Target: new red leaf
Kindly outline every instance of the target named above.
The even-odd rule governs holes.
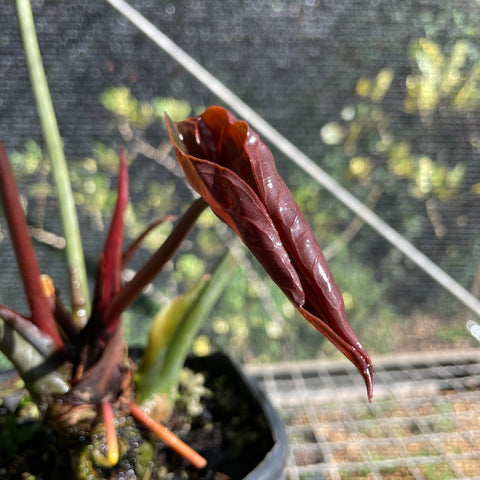
[[[167,127],[179,161],[190,184],[207,202],[215,213],[235,231],[303,316],[334,344],[340,351],[356,365],[366,381],[369,399],[372,393],[372,379],[373,371],[370,359],[347,320],[342,295],[332,275],[312,230],[283,180],[277,172],[271,152],[245,122],[239,121],[229,112],[221,107],[211,107],[198,117],[175,123],[167,118]]]
[[[120,149],[120,170],[117,191],[117,199],[109,231],[99,263],[98,274],[97,288],[94,308],[102,319],[103,327],[106,334],[111,335],[118,327],[120,319],[119,315],[117,316],[105,318],[105,312],[120,289],[121,285],[121,281],[123,250],[124,222],[124,217],[128,202],[128,173],[126,159],[123,149]]]

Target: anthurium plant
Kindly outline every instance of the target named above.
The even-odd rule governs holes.
[[[73,252],[74,262],[67,262],[70,276],[70,306],[65,305],[51,279],[40,271],[12,168],[6,150],[0,140],[0,191],[2,204],[30,312],[23,314],[0,304],[0,350],[12,362],[46,423],[72,443],[95,432],[97,440],[90,448],[91,461],[98,467],[112,468],[125,453],[117,439],[118,419],[128,417],[144,425],[199,469],[206,467],[206,461],[164,426],[171,412],[182,366],[200,326],[223,291],[235,267],[235,261],[227,253],[211,276],[204,277],[191,290],[175,300],[154,320],[143,358],[138,366],[131,360],[122,332],[122,313],[130,306],[173,256],[203,211],[208,207],[236,233],[304,318],[335,345],[358,369],[366,382],[368,399],[372,394],[372,363],[346,319],[342,297],[313,233],[289,190],[277,172],[271,152],[250,127],[222,107],[215,106],[207,109],[202,115],[178,122],[166,118],[168,131],[179,163],[198,197],[177,220],[167,239],[128,282],[123,281],[122,273],[141,241],[162,219],[150,227],[128,248],[124,248],[124,216],[129,200],[127,156],[121,149],[116,203],[98,267],[92,305],[88,299],[81,253]],[[60,192],[70,180],[63,174],[57,183],[58,203],[68,202],[65,218],[70,222],[77,218],[67,194]],[[29,64],[35,64],[35,55],[24,42]],[[53,163],[53,168],[67,171],[65,162]],[[34,84],[45,82],[41,75],[33,76]],[[66,242],[72,237],[64,223]],[[50,115],[39,108],[40,118]],[[45,122],[50,135],[52,123]]]
[[[239,121],[224,108],[215,106],[208,109],[200,116],[176,123],[167,118],[168,130],[179,162],[189,183],[200,195],[179,220],[168,238],[128,283],[122,283],[122,271],[143,236],[124,252],[123,246],[124,216],[128,201],[128,174],[125,154],[121,150],[117,200],[103,252],[99,260],[97,279],[91,313],[85,325],[80,329],[71,313],[62,303],[49,277],[40,272],[12,170],[4,146],[0,143],[0,189],[3,206],[31,314],[27,317],[0,304],[0,347],[15,366],[48,422],[69,435],[88,432],[100,421],[104,421],[107,437],[104,464],[115,465],[119,456],[113,420],[115,416],[129,414],[152,429],[199,468],[205,467],[205,461],[141,408],[144,403],[151,410],[164,412],[159,419],[167,421],[172,391],[178,382],[178,375],[201,322],[219,296],[233,268],[232,262],[224,259],[212,277],[203,280],[184,296],[178,299],[154,321],[143,362],[136,375],[122,336],[121,316],[168,261],[188,234],[202,211],[208,206],[234,230],[299,312],[356,365],[366,382],[368,397],[372,394],[372,363],[346,319],[342,297],[313,233],[286,185],[276,171],[272,154],[245,122]]]

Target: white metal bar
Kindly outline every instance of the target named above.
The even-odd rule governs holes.
[[[179,63],[198,80],[254,128],[260,134],[268,140],[351,210],[406,256],[439,284],[452,294],[480,318],[480,301],[461,285],[367,207],[342,186],[333,179],[311,159],[290,142],[236,95],[136,10],[123,0],[106,0],[158,46]]]

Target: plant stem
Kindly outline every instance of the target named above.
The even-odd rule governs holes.
[[[172,215],[168,215],[164,217],[153,222],[135,239],[123,253],[122,262],[122,269],[125,269],[128,265],[135,252],[141,243],[150,232],[155,228],[161,224],[168,221],[172,222],[173,221],[177,220],[177,217]]]
[[[105,312],[104,317],[105,324],[108,324],[109,320],[118,316],[129,306],[135,301],[142,291],[155,277],[161,270],[167,261],[170,260],[185,238],[190,232],[199,216],[208,205],[201,197],[193,202],[177,224],[167,239],[138,272],[132,280],[124,286],[114,298],[112,302]]]
[[[12,363],[24,382],[26,387],[42,410],[55,401],[55,398],[68,392],[70,388],[68,380],[68,374],[62,373],[57,362],[52,355],[45,355],[27,340],[7,322],[0,316],[0,350]]]
[[[58,127],[38,44],[30,0],[16,0],[17,12],[24,50],[31,83],[44,138],[52,165],[57,192],[63,229],[66,240],[66,257],[73,283],[78,282],[80,286],[83,305],[78,305],[72,301],[73,317],[80,322],[86,322],[90,309],[90,304],[87,277],[78,221],[63,146]],[[77,311],[86,310],[86,315],[77,315]]]
[[[0,194],[20,274],[24,287],[31,314],[31,321],[43,332],[49,336],[58,348],[63,347],[63,342],[58,330],[42,283],[40,270],[35,253],[17,188],[12,168],[2,142],[0,140]]]

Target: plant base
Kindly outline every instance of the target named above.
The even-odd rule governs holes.
[[[22,392],[14,388],[14,379],[10,378],[6,385],[9,395],[1,400],[0,409],[0,478],[7,480],[22,478],[22,474],[30,474],[24,478],[40,480],[54,480],[68,478],[94,479],[98,478],[121,479],[179,480],[282,479],[287,451],[284,427],[279,417],[254,384],[239,371],[226,356],[218,354],[209,357],[193,358],[187,362],[188,368],[205,376],[205,385],[213,394],[202,399],[203,409],[185,424],[186,415],[182,406],[176,408],[169,427],[188,444],[208,460],[208,468],[198,471],[186,464],[184,460],[151,436],[148,431],[139,426],[129,417],[119,419],[118,434],[123,454],[117,466],[111,469],[101,468],[92,458],[91,452],[95,443],[102,445],[102,432],[95,433],[75,446],[67,445],[64,438],[47,428],[40,419],[32,418],[33,408],[29,413],[29,403]]]

